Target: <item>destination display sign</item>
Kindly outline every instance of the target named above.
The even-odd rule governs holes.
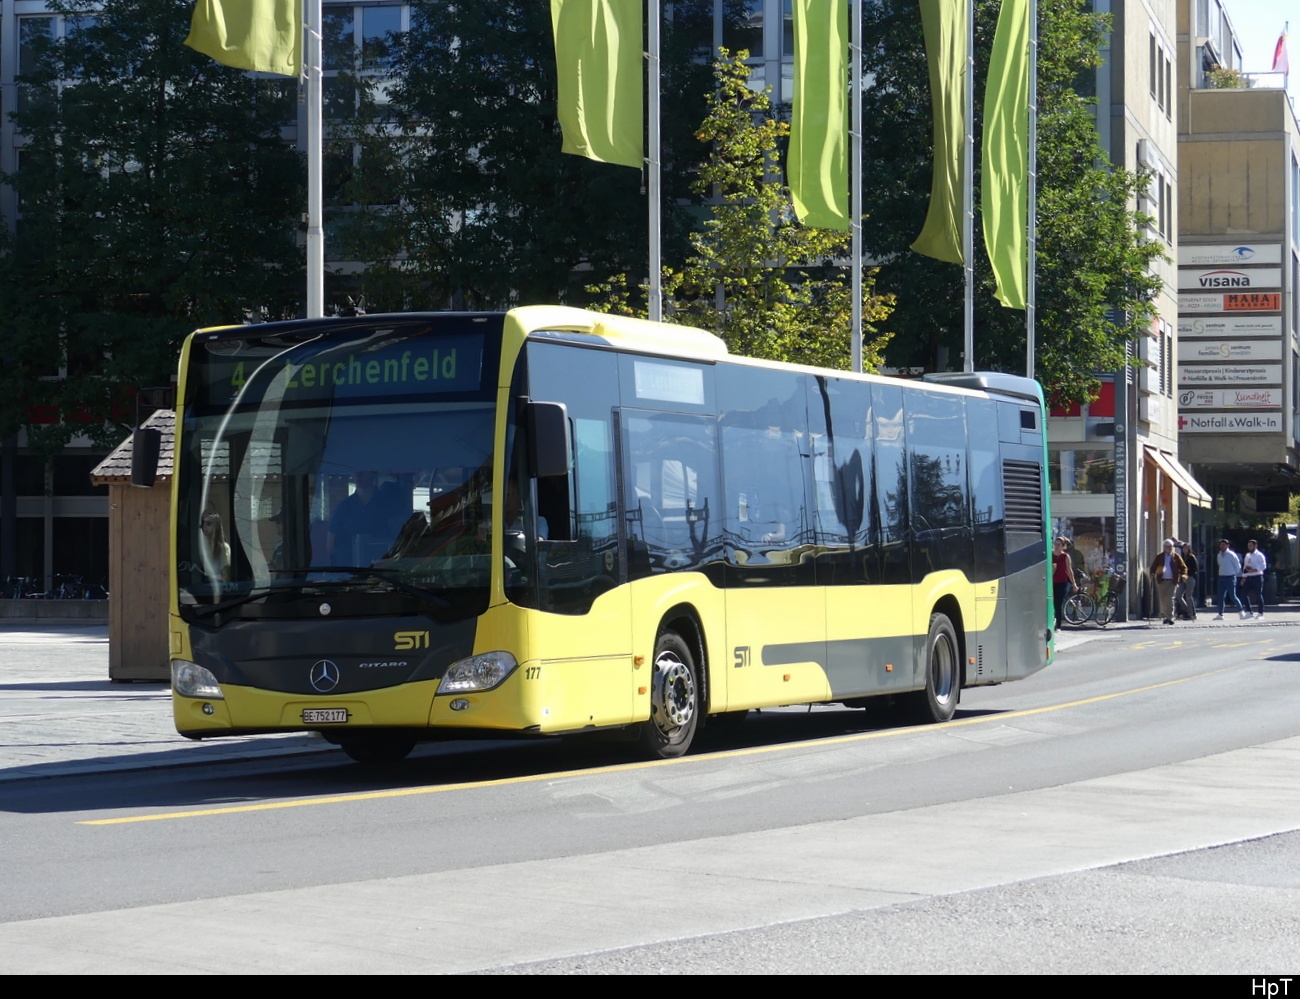
[[[1281,269],[1276,267],[1258,268],[1241,268],[1224,267],[1209,269],[1183,269],[1179,271],[1179,288],[1189,290],[1280,288],[1282,280]]]
[[[1179,391],[1178,403],[1180,409],[1261,409],[1280,408],[1283,400],[1283,390],[1279,388],[1229,388],[1225,389],[1183,389]]]
[[[1280,335],[1282,330],[1281,315],[1275,316],[1229,316],[1209,318],[1201,317],[1180,320],[1178,324],[1178,333],[1180,337],[1207,337]]]
[[[1178,265],[1183,266],[1199,266],[1206,267],[1223,265],[1236,266],[1247,264],[1281,264],[1281,245],[1277,243],[1268,244],[1204,244],[1180,245],[1178,253]]]
[[[1280,339],[1264,340],[1226,340],[1220,341],[1191,339],[1187,341],[1178,341],[1178,360],[1183,361],[1269,360],[1282,360],[1282,345]]]
[[[213,341],[196,345],[191,359],[202,367],[205,403],[223,406],[235,401],[246,404],[360,401],[405,396],[430,396],[483,391],[485,336],[477,331],[430,334],[427,325],[420,329],[370,332],[354,339],[315,339],[287,349],[283,343],[256,341]]]
[[[1187,365],[1179,365],[1179,387],[1196,386],[1219,386],[1280,384],[1282,380],[1282,366],[1278,364],[1243,364]]]
[[[1247,433],[1280,432],[1283,428],[1283,414],[1279,413],[1180,414],[1179,425],[1179,433]]]

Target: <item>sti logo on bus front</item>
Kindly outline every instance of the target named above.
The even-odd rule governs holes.
[[[395,649],[399,651],[423,648],[429,648],[429,631],[408,631],[394,633]]]

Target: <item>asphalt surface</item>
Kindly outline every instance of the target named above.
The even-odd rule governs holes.
[[[0,782],[114,771],[126,771],[303,754],[338,753],[338,749],[318,737],[298,734],[225,738],[195,743],[178,735],[173,726],[168,685],[144,682],[120,683],[108,680],[108,626],[52,624],[0,626]],[[1058,636],[1058,661],[1069,662],[1069,650],[1104,634],[1119,631],[1200,631],[1204,629],[1257,629],[1300,622],[1300,603],[1269,606],[1263,619],[1243,621],[1231,614],[1223,621],[1213,621],[1213,612],[1203,610],[1196,621],[1165,626],[1156,621],[1113,623],[1104,629],[1092,624],[1062,630]]]
[[[305,735],[189,742],[174,734],[165,685],[109,682],[105,628],[0,629],[0,781],[6,781],[10,914],[0,922],[0,974],[273,972],[720,973],[1293,973],[1300,863],[1300,741],[1292,725],[1249,727],[1228,748],[1182,752],[1171,723],[1195,738],[1243,674],[1175,687],[1158,671],[1143,678],[1169,691],[1143,704],[1109,700],[1078,711],[1107,716],[1103,728],[1033,710],[1008,721],[924,729],[870,742],[870,752],[813,744],[745,760],[697,758],[676,766],[596,769],[458,787],[384,785],[375,793],[314,795],[297,771],[325,770],[335,792],[341,776],[309,755],[339,751]],[[1065,631],[1057,667],[1082,705],[1121,663],[1120,647],[1216,646],[1220,660],[1256,657],[1251,719],[1263,719],[1287,669],[1298,606],[1269,609],[1264,621],[1211,620],[1168,627],[1145,622]],[[293,801],[222,792],[223,767],[150,773],[151,769],[295,754],[312,765],[256,768],[295,771]],[[1034,780],[1023,770],[1053,748],[1089,761],[1085,772]],[[1136,713],[1147,754],[1108,768],[1100,750],[1121,743]],[[53,868],[89,900],[63,906],[47,887]],[[1004,762],[986,791],[969,775],[990,770],[972,745]],[[135,770],[112,780],[41,781],[45,777]],[[728,820],[737,809],[760,816],[737,829]],[[32,803],[44,794],[61,801],[55,814]],[[114,807],[95,804],[97,789],[110,786]],[[41,904],[31,913],[17,905],[24,890]],[[1180,697],[1199,698],[1199,713],[1185,714]],[[383,867],[387,855],[410,862],[410,870]],[[409,851],[415,841],[436,846],[432,855]],[[1117,630],[1122,642],[1086,643]],[[824,799],[827,815],[799,805]],[[1029,684],[1004,688],[1014,702]],[[329,847],[356,863],[330,862]],[[878,809],[856,799],[886,795]],[[145,895],[122,892],[123,878]],[[86,877],[65,877],[79,863]]]

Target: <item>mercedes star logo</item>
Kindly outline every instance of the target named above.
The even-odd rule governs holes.
[[[318,692],[326,693],[334,689],[339,683],[341,676],[339,668],[333,661],[323,659],[315,663],[312,667],[309,675],[311,684]]]

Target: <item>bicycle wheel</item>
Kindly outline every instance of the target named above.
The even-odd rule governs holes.
[[[1082,591],[1078,591],[1066,599],[1063,606],[1063,614],[1066,622],[1072,625],[1081,625],[1091,618],[1095,611],[1095,602],[1090,595]]]
[[[1106,626],[1114,620],[1116,615],[1117,599],[1114,594],[1110,594],[1103,603],[1097,606],[1096,611],[1096,619],[1101,626]]]

